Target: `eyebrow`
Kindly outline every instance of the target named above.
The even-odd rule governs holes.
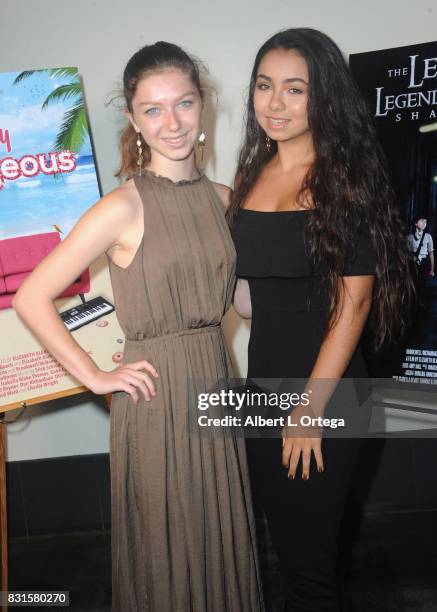
[[[177,101],[181,100],[191,95],[195,95],[197,93],[194,91],[190,91],[186,93],[175,99]],[[162,103],[158,102],[150,101],[145,101],[140,103],[139,102],[139,106],[147,105],[151,105],[158,106]]]
[[[289,83],[298,81],[303,83],[307,85],[308,83],[303,79],[299,77],[291,77],[293,78],[288,78],[283,80],[284,83]],[[270,82],[273,80],[268,76],[263,74],[258,74],[256,79],[260,78],[264,79]]]

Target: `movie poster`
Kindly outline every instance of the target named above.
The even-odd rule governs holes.
[[[67,235],[81,215],[100,198],[100,193],[80,80],[77,68],[65,67],[0,74],[0,409],[15,407],[22,401],[29,403],[76,392],[81,385],[63,369],[38,342],[17,316],[11,304],[15,293],[36,265]],[[122,356],[123,337],[115,315],[108,269],[104,255],[78,278],[55,302],[66,327],[102,369],[113,369]]]
[[[405,238],[409,248],[417,295],[411,326],[403,340],[394,346],[386,347],[377,355],[368,354],[369,368],[372,376],[383,377],[392,377],[402,382],[425,383],[435,383],[437,375],[437,270],[435,246],[437,242],[437,41],[385,50],[350,55],[350,66],[356,80],[371,109],[379,136],[387,157],[407,229]]]

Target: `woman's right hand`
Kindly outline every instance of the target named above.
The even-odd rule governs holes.
[[[324,469],[323,455],[321,446],[323,430],[324,429],[314,424],[310,425],[303,425],[302,421],[302,417],[316,417],[310,407],[299,405],[293,409],[287,420],[287,424],[282,431],[282,463],[288,472],[288,478],[295,479],[296,473],[300,458],[302,462],[302,480],[308,480],[310,476],[311,455],[314,454],[318,472],[322,473]]]
[[[152,364],[144,360],[121,365],[110,372],[98,370],[89,387],[91,391],[99,395],[104,395],[112,393],[116,391],[124,391],[130,395],[135,405],[138,403],[138,389],[142,392],[146,401],[150,401],[156,394],[155,382],[152,377],[157,378],[159,377],[158,373]]]
[[[282,433],[283,440],[282,447],[282,463],[288,472],[288,478],[294,479],[296,475],[298,464],[301,457],[302,464],[302,480],[309,480],[310,474],[311,455],[313,452],[316,463],[318,472],[321,473],[324,471],[323,457],[321,446],[321,439],[319,436],[313,437],[297,437],[295,431],[290,427],[285,427]]]

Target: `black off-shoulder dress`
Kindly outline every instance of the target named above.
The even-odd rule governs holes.
[[[327,321],[328,301],[322,277],[311,266],[305,243],[305,226],[312,211],[306,210],[267,212],[241,209],[233,227],[233,236],[237,251],[237,276],[249,279],[252,307],[252,323],[249,347],[248,377],[305,377],[309,375],[318,355]],[[354,244],[350,244],[350,252],[345,265],[344,276],[367,275],[375,273],[375,258],[372,243],[366,231],[357,229]],[[366,377],[367,372],[360,345],[357,347],[344,376]]]
[[[233,236],[237,252],[237,276],[249,279],[252,307],[252,320],[248,354],[248,378],[305,378],[309,376],[317,358],[328,321],[329,303],[324,278],[312,267],[305,242],[305,227],[312,212],[308,210],[269,212],[241,209],[233,225]],[[289,480],[281,462],[282,442],[280,438],[246,439],[254,498],[265,510],[273,543],[279,557],[285,582],[287,610],[321,612],[346,610],[345,603],[341,603],[336,571],[337,553],[337,535],[353,466],[361,441],[357,438],[339,439],[327,438],[322,441],[325,472],[319,475],[312,456],[310,479],[303,482],[300,470],[294,480]],[[344,268],[344,276],[373,275],[375,268],[375,255],[369,235],[364,224],[355,229]],[[368,376],[361,348],[358,344],[344,376],[363,379]]]

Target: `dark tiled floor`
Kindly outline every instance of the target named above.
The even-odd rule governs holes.
[[[343,533],[343,556],[345,560],[347,584],[354,612],[437,612],[437,511],[366,515],[360,522],[352,516],[345,521]],[[110,608],[110,539],[108,531],[101,531],[49,536],[37,536],[30,538],[12,538],[10,542],[10,589],[70,590],[70,609],[79,612],[107,612]],[[267,603],[269,612],[282,612],[281,589],[278,565],[263,524],[260,522],[260,550]]]

